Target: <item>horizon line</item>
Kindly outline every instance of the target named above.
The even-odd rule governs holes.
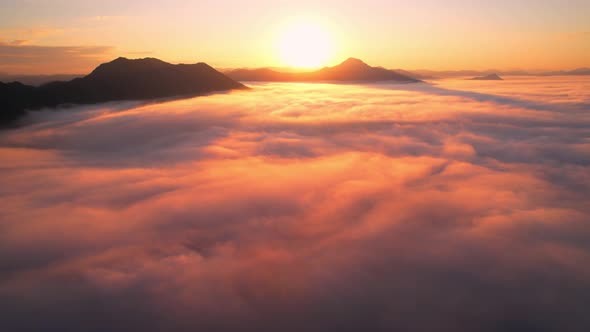
[[[372,67],[377,67],[395,71],[400,70],[411,72],[422,72],[424,71],[436,73],[461,72],[496,72],[501,73],[521,71],[531,74],[538,74],[554,72],[569,72],[582,69],[590,69],[590,64],[580,67],[552,69],[543,69],[507,68],[503,69],[490,67],[483,69],[461,68],[463,69],[441,69],[419,68],[408,69],[401,67],[395,68],[371,64],[358,57],[349,57],[324,66],[312,67],[272,66],[274,65],[264,66],[216,66],[207,61],[188,62],[183,60],[164,60],[161,58],[151,56],[149,57],[134,57],[118,56],[104,62],[98,62],[88,73],[75,72],[69,73],[65,72],[43,73],[44,72],[28,74],[24,73],[0,71],[0,76],[75,76],[88,75],[94,69],[103,64],[111,62],[121,58],[129,60],[135,60],[154,59],[172,64],[191,64],[204,63],[219,71],[240,70],[240,69],[247,70],[265,69],[278,70],[287,70],[293,72],[300,72],[313,71],[325,68],[337,66],[349,59],[357,59]]]

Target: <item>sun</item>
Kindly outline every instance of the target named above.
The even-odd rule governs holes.
[[[281,59],[284,65],[300,68],[317,68],[326,65],[332,56],[333,52],[333,46],[332,39],[328,31],[320,25],[310,22],[298,22],[288,26],[280,37],[279,44],[279,48]]]

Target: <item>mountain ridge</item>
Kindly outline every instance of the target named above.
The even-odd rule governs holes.
[[[474,77],[469,80],[497,80],[495,81],[503,80],[498,74],[494,73],[486,75]]]
[[[224,91],[236,89],[247,89],[244,85],[235,81],[203,62],[192,64],[171,64],[155,58],[131,59],[120,57],[112,61],[99,65],[88,75],[67,81],[57,81],[44,84],[37,87],[25,85],[17,82],[0,84],[0,104],[3,108],[0,113],[0,124],[6,124],[17,119],[24,114],[26,109],[36,109],[46,107],[54,107],[64,104],[90,104],[113,101],[130,100],[147,100],[161,98],[203,94],[218,91]]]
[[[285,82],[328,82],[332,81],[341,82],[368,82],[391,81],[406,83],[416,83],[421,81],[410,76],[391,70],[380,67],[372,67],[359,59],[351,57],[336,66],[330,67],[325,67],[314,71],[304,72],[281,72],[267,68],[245,69],[236,69],[224,72],[225,74],[237,81],[262,81]]]

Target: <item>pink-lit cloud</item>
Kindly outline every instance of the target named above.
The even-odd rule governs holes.
[[[0,307],[5,325],[20,331],[48,330],[73,331],[393,331],[585,331],[590,325],[585,306],[590,298],[590,143],[589,88],[590,81],[566,82],[554,77],[489,83],[448,81],[440,85],[387,85],[257,84],[249,91],[152,104],[123,103],[31,113],[22,128],[0,132]]]

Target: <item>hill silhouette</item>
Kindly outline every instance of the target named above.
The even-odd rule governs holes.
[[[484,75],[486,76],[480,76],[472,78],[470,79],[473,80],[503,80],[500,76],[494,73],[495,74]]]
[[[366,82],[393,81],[407,83],[421,82],[419,80],[407,75],[391,70],[379,67],[373,67],[356,58],[349,58],[340,64],[333,67],[326,67],[316,71],[308,72],[279,72],[268,68],[250,69],[237,69],[226,72],[227,75],[237,81],[260,81],[283,82],[324,82],[328,81],[349,82]]]
[[[233,80],[204,63],[174,65],[154,58],[134,59],[119,58],[111,62],[102,64],[87,76],[63,82],[52,82],[36,87],[24,85],[17,82],[0,84],[0,124],[6,124],[24,114],[26,109],[36,109],[46,107],[53,107],[63,104],[88,104],[112,101],[129,100],[143,100],[188,95],[197,95],[212,92],[247,88],[243,85]]]
[[[17,82],[5,83],[0,82],[0,126],[4,125],[13,121],[25,114],[26,105],[30,103],[30,98],[33,94],[35,88]]]

